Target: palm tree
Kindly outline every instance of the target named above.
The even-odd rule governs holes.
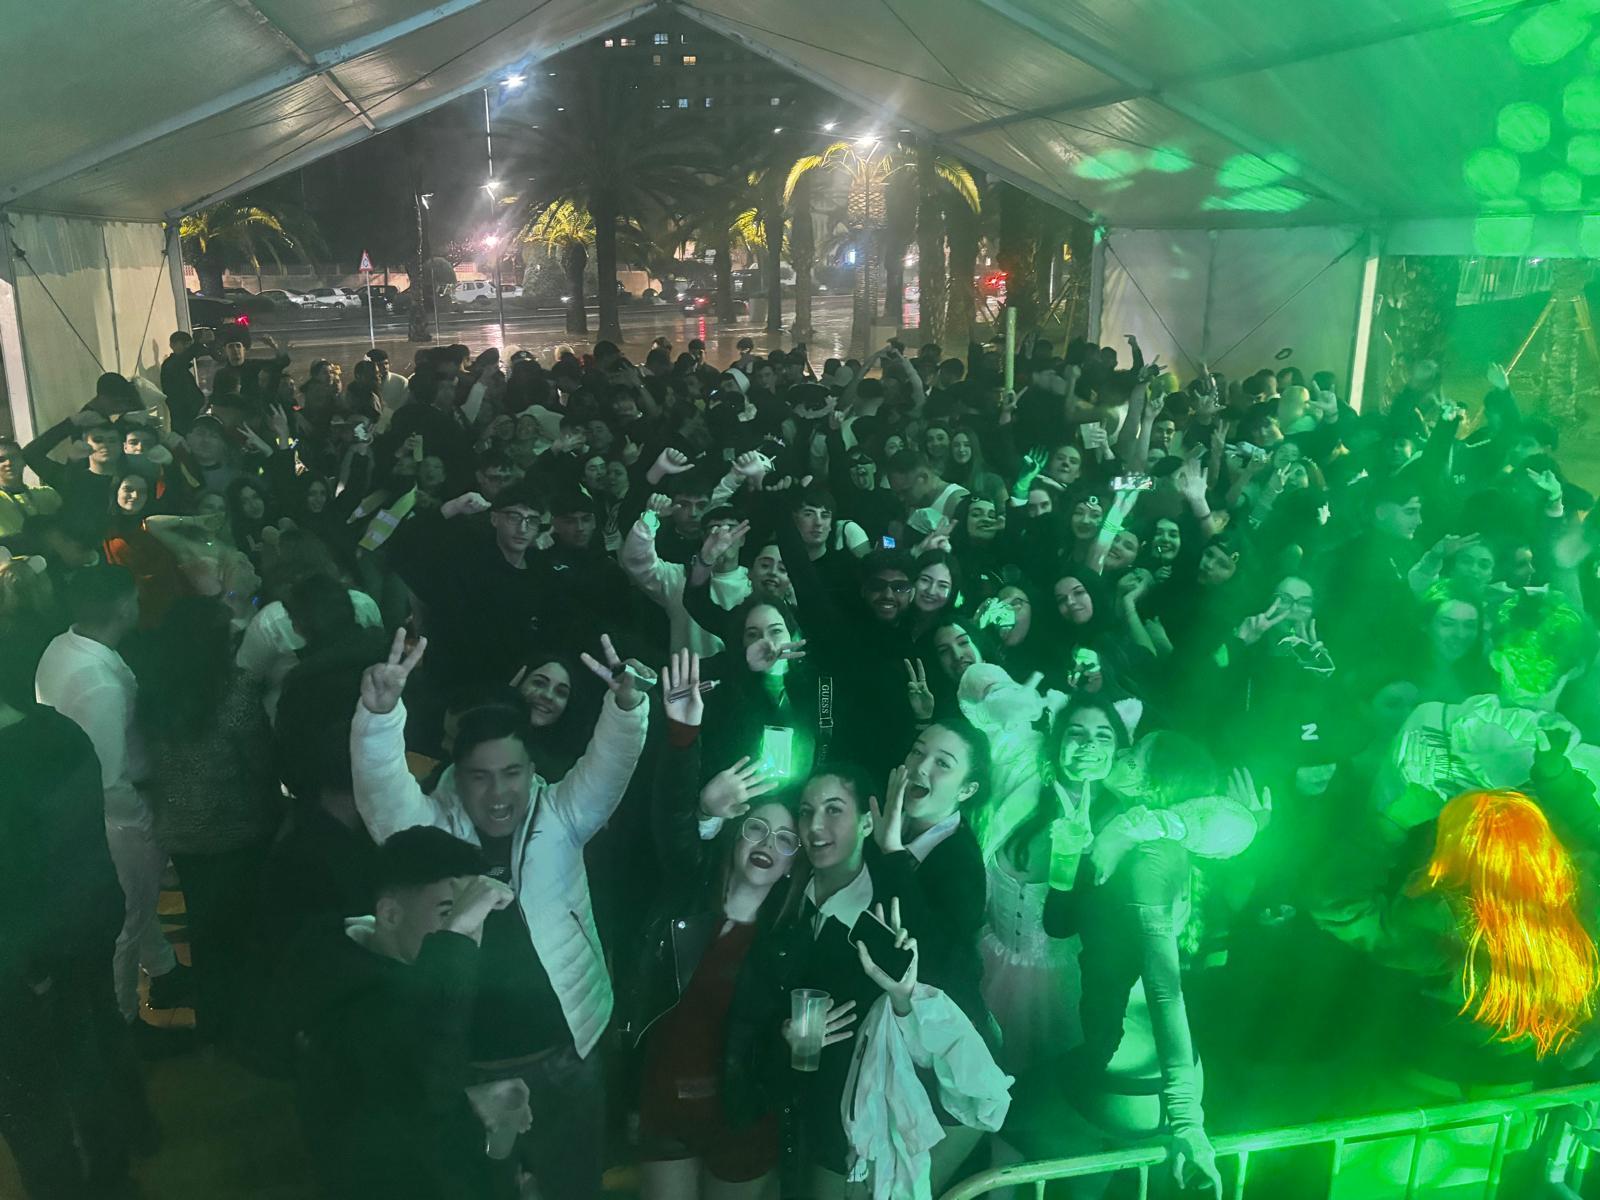
[[[841,141],[827,146],[820,154],[807,156],[794,163],[785,188],[785,200],[789,201],[799,180],[813,171],[830,170],[844,175],[846,182],[846,202],[845,223],[856,240],[856,281],[851,340],[852,353],[865,354],[868,331],[877,306],[876,285],[885,249],[883,236],[889,215],[886,191],[889,180],[909,165],[903,155],[891,148]],[[937,155],[932,169],[938,177],[951,184],[976,210],[978,189],[969,171],[958,161]]]
[[[708,152],[659,112],[645,108],[639,95],[614,76],[610,58],[590,46],[576,76],[580,82],[565,110],[539,131],[526,173],[536,179],[535,194],[530,197],[529,218],[554,203],[565,202],[590,213],[595,231],[594,243],[599,279],[599,336],[613,341],[621,338],[617,288],[618,236],[625,224],[640,224],[654,213],[678,211],[691,205],[700,189],[695,163],[705,161]]]
[[[517,240],[528,244],[547,257],[558,260],[567,279],[566,333],[587,333],[584,286],[584,273],[588,263],[589,249],[595,242],[595,225],[589,213],[568,201],[557,201],[544,208],[518,233]]]
[[[259,273],[263,254],[281,269],[282,261],[279,250],[298,251],[306,258],[322,250],[320,233],[311,217],[292,205],[269,198],[252,200],[244,197],[223,201],[181,218],[180,235],[186,259],[196,267],[202,294],[222,296],[224,270],[230,265],[248,263]]]
[[[970,340],[977,299],[974,286],[980,240],[980,218],[977,206],[947,199],[943,209],[949,248],[948,285],[942,339],[957,347],[965,347]],[[927,312],[928,298],[923,290],[923,313]]]

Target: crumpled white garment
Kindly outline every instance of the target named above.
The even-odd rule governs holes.
[[[934,1068],[941,1105],[963,1125],[992,1132],[1001,1128],[1009,1108],[1012,1077],[1001,1071],[971,1022],[940,989],[919,983],[912,994],[910,1015],[896,1017],[887,996],[880,997],[857,1028],[855,1051],[843,1094],[841,1114],[851,1151],[851,1182],[871,1178],[873,1200],[931,1200],[930,1153],[944,1133],[916,1068]]]

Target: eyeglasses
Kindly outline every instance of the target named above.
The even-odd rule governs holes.
[[[758,847],[767,843],[770,839],[775,850],[783,857],[791,857],[796,854],[799,848],[799,838],[795,831],[786,829],[774,830],[767,821],[751,816],[744,821],[741,831],[744,840]]]
[[[888,592],[898,595],[909,594],[914,587],[910,581],[903,579],[874,578],[867,582],[866,589],[869,594],[878,594]]]
[[[507,510],[497,510],[494,515],[506,520],[515,527],[525,529],[536,528],[539,524],[539,515],[533,514],[519,513]]]

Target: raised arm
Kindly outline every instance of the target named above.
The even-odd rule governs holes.
[[[637,660],[621,661],[608,635],[601,638],[605,660],[603,664],[584,652],[582,661],[605,682],[608,690],[595,731],[585,752],[571,772],[547,791],[545,799],[552,811],[567,824],[579,843],[585,843],[601,829],[620,803],[643,750],[647,725],[648,707],[642,681],[654,678]]]
[[[421,825],[450,829],[452,824],[442,805],[424,793],[406,765],[404,735],[406,712],[400,698],[406,682],[427,648],[425,637],[407,653],[405,629],[397,630],[387,660],[366,668],[361,681],[361,695],[352,724],[351,741],[352,780],[356,807],[374,840],[381,843],[400,830]]]

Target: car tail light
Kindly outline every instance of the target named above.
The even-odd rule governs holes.
[[[244,314],[228,318],[224,323],[239,326],[248,326],[250,322],[248,316]]]

